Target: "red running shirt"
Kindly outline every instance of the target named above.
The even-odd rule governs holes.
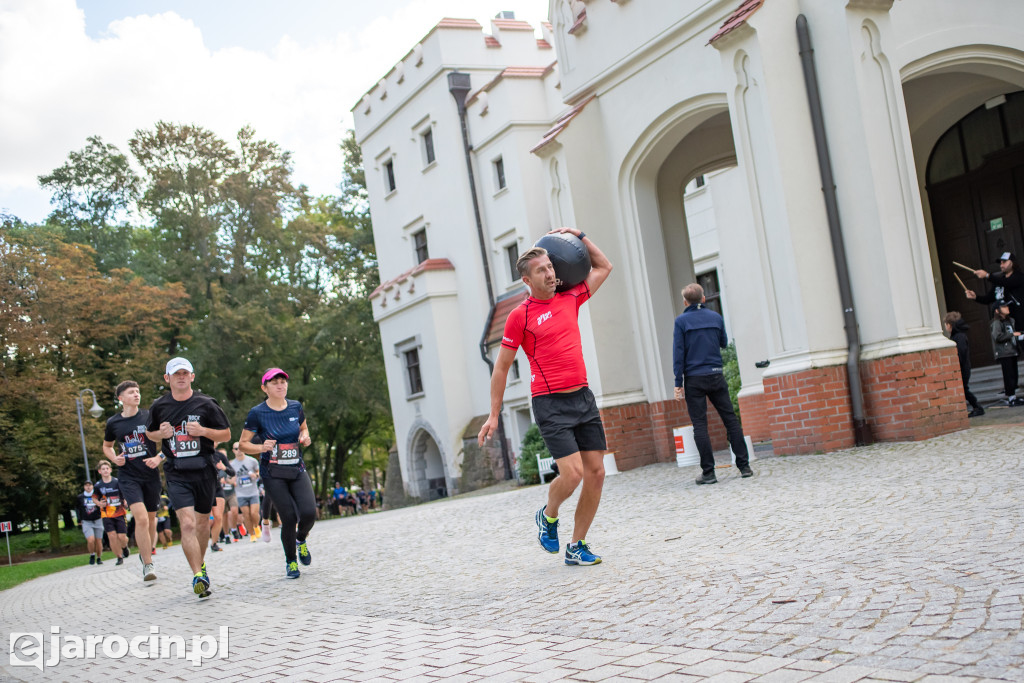
[[[578,311],[580,306],[590,298],[589,288],[584,282],[563,293],[556,293],[553,298],[545,301],[529,297],[510,313],[505,324],[502,346],[515,351],[521,346],[529,358],[531,373],[531,391],[533,396],[569,391],[587,386],[586,368],[583,360],[581,339],[578,323]]]

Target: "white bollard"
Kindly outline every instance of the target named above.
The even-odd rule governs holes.
[[[694,431],[692,425],[673,429],[673,434],[675,445],[677,466],[682,467],[696,465],[700,464],[700,458],[694,438]]]
[[[614,452],[609,452],[604,455],[604,465],[605,475],[613,475],[619,473],[615,459],[615,455]]]
[[[748,458],[749,462],[753,462],[756,458],[753,447],[752,441],[750,436],[744,436],[744,440],[748,451]],[[736,456],[732,449],[731,445],[730,448],[731,461],[734,466],[736,465]]]

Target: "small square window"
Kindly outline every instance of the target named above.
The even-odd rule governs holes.
[[[412,235],[415,254],[417,264],[421,263],[429,258],[426,232],[425,228],[418,231]]]
[[[511,282],[515,283],[517,281],[521,279],[516,266],[519,257],[518,244],[515,242],[505,248],[506,255],[508,264]]]
[[[385,186],[388,194],[396,189],[396,184],[393,158],[384,163],[385,179]]]
[[[410,350],[405,352],[404,351],[405,365],[407,375],[409,394],[414,395],[423,393],[423,388],[420,370],[420,363],[417,347]]]
[[[435,161],[435,155],[432,128],[428,128],[422,135],[424,159],[425,159],[425,165],[429,165]]]
[[[496,191],[500,191],[506,187],[505,171],[504,167],[503,158],[499,157],[493,162],[495,178]]]

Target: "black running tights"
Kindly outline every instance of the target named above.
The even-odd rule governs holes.
[[[295,479],[282,479],[269,476],[263,479],[264,488],[281,520],[280,536],[287,562],[296,562],[296,541],[304,542],[316,519],[316,502],[310,479],[307,472],[303,472]]]

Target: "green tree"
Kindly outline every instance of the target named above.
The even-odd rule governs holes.
[[[50,223],[64,227],[69,241],[91,245],[96,264],[101,272],[129,266],[131,260],[133,228],[126,221],[134,208],[140,188],[140,180],[131,167],[128,158],[113,145],[106,143],[98,136],[91,136],[82,150],[71,152],[63,165],[38,179],[42,187],[51,191],[51,202],[56,208],[48,219]]]
[[[59,548],[58,514],[69,504],[83,477],[75,400],[83,388],[90,388],[102,395],[123,378],[143,373],[160,361],[166,333],[185,306],[184,293],[176,285],[162,288],[147,287],[122,268],[105,275],[97,269],[90,247],[63,242],[56,230],[49,228],[4,226],[0,233],[0,345],[6,351],[0,358],[0,480],[7,486],[29,487],[37,500],[45,502],[52,544]],[[86,441],[98,455],[102,434],[99,422],[85,420]],[[3,496],[5,506],[18,497]]]

